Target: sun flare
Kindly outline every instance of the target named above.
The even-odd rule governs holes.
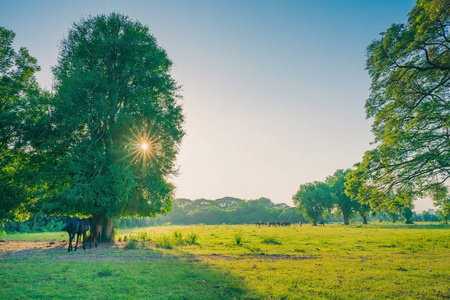
[[[146,129],[138,131],[132,127],[131,128],[127,128],[128,136],[124,138],[127,140],[124,144],[124,150],[121,160],[128,160],[130,164],[137,165],[144,167],[148,165],[152,160],[156,158],[159,147],[159,140],[153,135],[151,130]]]

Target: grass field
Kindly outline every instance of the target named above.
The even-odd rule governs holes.
[[[368,299],[450,299],[450,226],[436,225],[369,224],[364,226],[327,225],[323,227],[313,227],[309,225],[285,227],[258,227],[254,225],[186,226],[167,226],[118,231],[118,241],[114,244],[102,244],[96,248],[67,253],[67,234],[59,233],[24,234],[7,235],[0,244],[0,299],[54,298],[121,299]]]

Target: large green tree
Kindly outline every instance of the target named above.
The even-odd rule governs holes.
[[[352,171],[349,169],[345,170],[339,169],[331,176],[327,177],[325,183],[329,186],[330,190],[330,195],[336,208],[338,212],[342,214],[344,225],[349,225],[349,221],[352,215],[356,213],[360,207],[358,202],[353,200],[348,196],[346,195],[345,190],[346,175]]]
[[[311,183],[302,184],[297,192],[293,197],[293,202],[297,207],[299,212],[315,226],[317,226],[317,223],[321,217],[322,217],[333,207],[333,202],[330,194],[330,190],[329,186],[325,183],[321,182],[313,182]]]
[[[32,195],[33,185],[32,174],[29,162],[32,158],[33,150],[29,142],[30,130],[34,124],[34,112],[40,107],[36,104],[42,94],[36,82],[34,75],[40,69],[35,58],[30,55],[27,49],[22,47],[17,52],[11,47],[15,37],[15,33],[0,26],[0,226],[3,221],[18,220],[26,218],[28,214],[28,208],[36,201]]]
[[[371,130],[375,136],[376,148],[365,153],[363,160],[357,167],[353,175],[360,178],[351,182],[359,186],[350,187],[353,196],[365,198],[373,207],[377,207],[389,199],[388,195],[393,192],[408,207],[415,198],[433,194],[437,204],[449,196],[447,187],[450,176],[450,17],[450,0],[418,0],[409,15],[408,24],[394,24],[382,35],[381,39],[375,41],[368,47],[367,69],[372,80],[371,93],[365,105],[367,117],[375,119]]]
[[[43,203],[43,210],[52,213],[62,213],[76,215],[91,215],[104,225],[104,236],[109,240],[112,236],[112,221],[114,217],[129,216],[153,216],[170,211],[173,198],[174,186],[169,181],[170,176],[176,174],[175,160],[184,131],[182,127],[183,115],[179,100],[179,87],[170,74],[172,63],[146,27],[117,12],[83,19],[69,30],[68,37],[62,41],[58,64],[53,70],[55,78],[55,93],[52,106],[50,151],[57,159],[51,171],[47,175],[53,187],[52,192]]]

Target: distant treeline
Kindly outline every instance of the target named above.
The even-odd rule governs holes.
[[[227,197],[214,200],[202,199],[195,200],[183,199],[176,199],[173,203],[173,210],[164,216],[160,216],[155,219],[148,218],[140,219],[122,219],[120,222],[120,227],[135,227],[159,225],[167,224],[180,225],[205,224],[209,225],[228,224],[252,224],[259,221],[271,221],[275,222],[284,221],[293,223],[306,222],[305,218],[301,215],[299,215],[295,207],[290,207],[284,203],[280,204],[274,204],[270,199],[262,198],[255,200],[244,200],[230,197]]]
[[[245,200],[229,197],[214,200],[200,199],[196,200],[182,199],[174,199],[172,211],[157,218],[135,218],[119,219],[115,220],[115,224],[120,228],[131,228],[163,225],[167,224],[180,225],[205,224],[209,225],[230,224],[253,224],[260,221],[269,222],[278,222],[282,221],[294,223],[309,223],[298,211],[296,207],[291,207],[285,204],[274,204],[270,199],[262,198],[255,200]],[[62,228],[71,217],[66,216],[62,217],[51,216],[47,216],[42,213],[37,213],[24,222],[8,222],[4,224],[3,230],[7,232],[28,232],[61,231]],[[369,216],[369,222],[393,222],[402,221],[401,215],[384,212],[377,212]],[[434,210],[429,210],[418,214],[413,211],[413,221],[420,222],[441,222],[440,214],[436,214]],[[342,222],[342,217],[337,217],[334,215],[329,215],[324,221],[329,223],[336,222]],[[352,222],[362,222],[362,218],[355,218]]]
[[[291,207],[284,203],[278,204],[274,204],[270,199],[262,198],[255,200],[246,200],[230,197],[226,197],[214,200],[202,199],[195,200],[183,199],[176,199],[173,203],[173,208],[171,212],[164,216],[159,216],[157,219],[149,218],[138,219],[134,218],[120,220],[120,228],[128,228],[165,225],[163,224],[183,225],[204,224],[209,225],[230,224],[253,224],[260,221],[267,222],[278,222],[282,221],[294,223],[310,223],[298,211],[297,207]],[[369,214],[368,219],[369,222],[400,222],[404,221],[402,217],[399,213],[395,213],[380,211]],[[412,220],[418,222],[442,222],[442,217],[432,209],[419,214],[413,212]],[[342,215],[328,214],[322,221],[328,223],[343,222]],[[352,222],[361,222],[364,220],[360,217],[353,217]]]

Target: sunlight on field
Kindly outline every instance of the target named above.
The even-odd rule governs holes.
[[[125,234],[137,234],[141,232],[147,232],[155,238],[161,235],[171,236],[175,230],[185,235],[193,232],[198,235],[199,244],[179,246],[167,251],[182,256],[191,254],[205,263],[241,279],[244,284],[257,294],[279,298],[289,295],[301,298],[365,298],[402,297],[406,294],[413,298],[439,297],[439,295],[450,295],[450,270],[450,250],[449,227],[422,225],[385,225],[349,226],[336,225],[321,227],[303,226],[281,227],[231,226],[174,226],[139,229],[123,232]],[[235,234],[242,231],[242,242],[240,246],[236,245]]]
[[[32,297],[37,290],[47,295],[56,281],[70,278],[83,288],[74,287],[64,295],[86,295],[94,288],[89,281],[93,278],[104,285],[97,286],[96,297],[103,298],[111,287],[119,298],[131,295],[142,297],[147,290],[162,299],[186,297],[190,299],[259,299],[263,298],[282,299],[382,299],[387,298],[436,299],[450,297],[450,226],[434,225],[371,224],[367,226],[356,226],[329,225],[314,227],[309,225],[285,227],[258,227],[254,225],[184,226],[162,226],[118,231],[116,247],[102,243],[99,248],[67,253],[65,248],[41,255],[22,257],[11,252],[6,253],[0,250],[0,261],[1,267],[0,284],[7,286],[6,295],[16,295],[23,286],[33,285],[34,292],[29,291],[26,295]],[[32,275],[27,263],[38,265],[47,264],[54,266],[41,275]],[[44,235],[20,235],[28,240],[60,238],[61,232]],[[32,284],[34,276],[53,279]],[[6,239],[11,241],[18,240],[14,234]],[[120,288],[126,283],[132,284],[132,288]],[[11,284],[11,273],[18,282]],[[90,276],[75,275],[83,271]],[[86,263],[90,260],[94,262],[90,265]],[[65,268],[71,272],[61,271]]]

